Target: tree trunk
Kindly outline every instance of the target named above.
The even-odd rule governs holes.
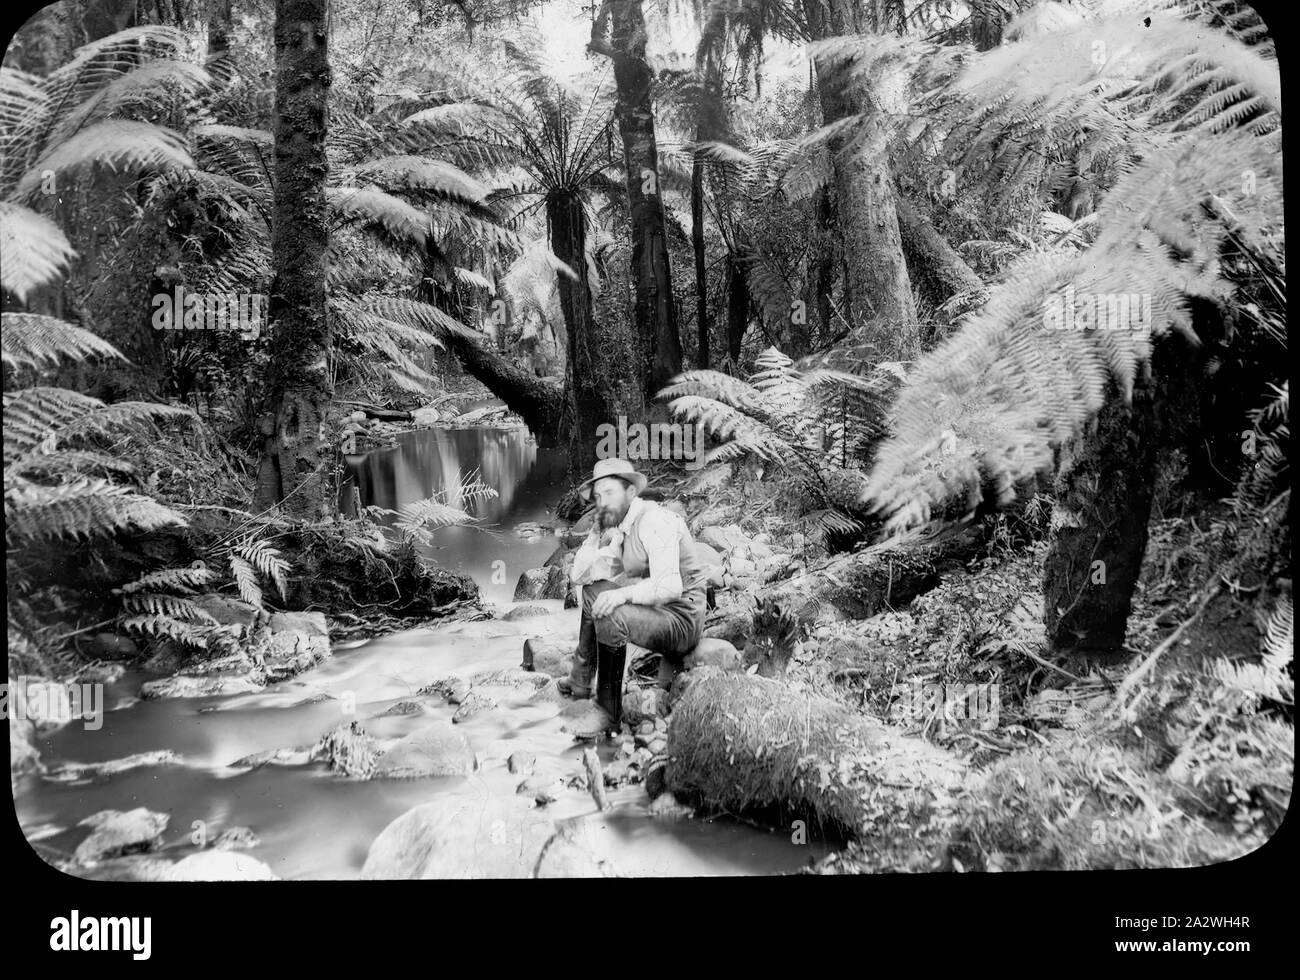
[[[733,254],[728,256],[727,265],[728,298],[727,315],[727,333],[728,353],[733,365],[739,364],[742,342],[748,323],[751,300],[743,263],[740,258]]]
[[[980,0],[971,5],[971,29],[972,41],[977,51],[987,51],[1000,46],[1007,15],[998,3],[993,3],[988,0]]]
[[[863,112],[867,114],[859,125],[830,141],[834,172],[834,213],[842,242],[845,273],[844,307],[861,340],[873,344],[880,360],[912,360],[919,352],[918,322],[895,212],[895,195],[886,146],[884,112],[904,112],[890,79],[857,80],[843,85],[830,64],[819,58],[816,68],[825,124]],[[830,0],[824,5],[810,4],[808,8],[811,35],[816,39],[871,31],[871,26],[854,0]],[[873,105],[883,106],[883,111],[871,111]]]
[[[702,158],[697,152],[693,160],[691,194],[692,238],[697,306],[697,334],[698,338],[697,367],[702,370],[709,368],[710,352],[710,328],[708,312],[703,196],[703,176],[704,166]]]
[[[254,506],[260,511],[280,502],[288,515],[304,519],[322,519],[334,509],[328,494],[334,452],[325,438],[324,422],[333,391],[328,362],[333,338],[327,312],[327,267],[328,228],[325,192],[328,170],[325,150],[327,95],[331,79],[327,51],[326,0],[277,0],[274,35],[276,52],[275,161],[275,198],[271,244],[274,279],[268,306],[273,335],[268,384],[269,412],[262,426],[266,436]]]
[[[611,368],[614,352],[603,350],[594,319],[586,251],[586,219],[583,202],[577,194],[556,193],[546,198],[551,250],[578,275],[576,280],[564,274],[557,277],[561,305],[568,334],[568,375],[566,417],[570,450],[570,472],[577,475],[594,463],[599,436],[596,429],[602,424],[618,424]]]
[[[926,217],[918,212],[910,203],[900,196],[895,203],[901,241],[911,280],[916,284],[920,296],[936,310],[957,294],[983,289],[982,281],[965,261],[937,231]]]
[[[521,416],[542,447],[552,447],[562,444],[561,427],[564,410],[565,394],[561,387],[537,377],[525,369],[517,367],[488,347],[486,342],[450,335],[445,342],[465,368],[513,411]]]
[[[1066,449],[1057,475],[1050,544],[1044,570],[1045,623],[1050,647],[1056,655],[1104,663],[1123,658],[1127,622],[1146,547],[1157,461],[1172,448],[1182,448],[1195,424],[1204,351],[1190,348],[1180,336],[1171,336],[1155,343],[1149,377],[1138,376],[1129,406],[1113,387],[1093,426]]]
[[[591,49],[612,58],[617,92],[615,112],[623,144],[632,240],[631,267],[635,290],[634,319],[636,334],[645,353],[644,390],[652,396],[682,370],[682,355],[672,290],[667,233],[657,166],[657,147],[651,93],[653,76],[646,59],[646,29],[640,0],[607,0],[593,25]],[[607,21],[610,28],[608,41],[604,35]]]

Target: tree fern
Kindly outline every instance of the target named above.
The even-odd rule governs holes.
[[[1220,276],[1219,252],[1230,232],[1265,252],[1281,211],[1279,144],[1276,131],[1258,123],[1277,111],[1275,68],[1255,51],[1230,41],[1209,48],[1216,67],[1188,98],[1224,88],[1234,77],[1244,96],[1258,100],[1248,122],[1227,133],[1176,111],[1168,91],[1129,81],[1129,72],[1173,70],[1199,28],[1165,18],[1156,34],[1164,46],[1133,42],[1125,19],[1090,24],[1071,35],[1085,60],[1061,57],[1054,34],[1009,46],[1045,69],[1002,76],[1016,54],[1004,49],[976,62],[968,81],[999,85],[1001,121],[985,116],[982,125],[999,134],[1018,110],[1059,122],[1059,111],[1074,111],[1060,93],[1098,91],[1121,104],[1114,117],[1130,137],[1125,158],[1115,163],[1116,178],[1097,210],[1097,240],[1074,258],[1059,254],[1028,255],[1013,267],[980,314],[914,367],[889,419],[893,434],[882,446],[864,498],[889,516],[893,530],[928,520],[937,501],[964,496],[971,508],[980,501],[981,483],[991,482],[1000,503],[1011,499],[1017,482],[1053,466],[1052,449],[1079,432],[1101,406],[1112,378],[1126,399],[1139,370],[1147,370],[1152,341],[1173,329],[1197,343],[1186,307],[1190,296],[1222,302],[1232,289]],[[1068,287],[1085,296],[1138,296],[1149,300],[1150,322],[1119,330],[1050,330],[1045,313]],[[1097,78],[1087,54],[1092,37],[1106,38],[1114,55]],[[1201,78],[1200,56],[1187,68]]]

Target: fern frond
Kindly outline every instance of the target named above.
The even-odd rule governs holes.
[[[26,364],[38,368],[54,366],[62,359],[83,360],[93,356],[101,356],[124,360],[125,356],[115,347],[92,332],[53,317],[30,313],[2,312],[0,316],[0,356],[5,364],[16,367]]]
[[[210,583],[217,576],[207,567],[175,567],[163,569],[148,573],[116,590],[124,595],[133,595],[152,590],[163,589],[187,593],[200,586]]]
[[[12,542],[27,544],[56,538],[89,539],[125,532],[146,532],[173,525],[187,526],[187,521],[181,514],[153,500],[101,479],[81,479],[56,487],[47,487],[25,482],[5,488],[6,539]]]
[[[263,593],[257,581],[256,571],[250,563],[236,554],[230,554],[229,559],[229,565],[240,595],[243,600],[250,603],[259,609],[263,609]]]
[[[10,201],[0,201],[0,285],[23,301],[35,289],[52,283],[62,275],[75,252],[59,227],[47,217]],[[10,358],[6,346],[6,362]]]

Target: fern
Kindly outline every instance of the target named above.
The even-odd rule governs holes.
[[[290,569],[289,563],[281,556],[279,552],[264,541],[253,539],[234,546],[232,554],[246,561],[273,582],[282,599],[287,598],[287,574]]]
[[[1280,148],[1276,132],[1250,125],[1228,132],[1190,121],[1163,90],[1105,81],[1120,69],[1108,63],[1099,84],[1086,63],[1048,64],[1061,58],[1053,36],[1026,40],[977,63],[967,84],[997,84],[1002,94],[998,109],[1060,121],[1065,92],[1096,91],[1122,101],[1124,128],[1132,155],[1116,163],[1117,178],[1097,210],[1097,238],[1083,253],[1030,253],[1016,263],[978,316],[914,367],[889,419],[893,434],[881,447],[863,500],[889,516],[892,530],[928,521],[937,502],[963,496],[971,509],[980,501],[982,480],[991,480],[999,504],[1011,500],[1018,482],[1053,466],[1052,448],[1075,436],[1100,408],[1112,378],[1124,399],[1149,361],[1152,341],[1173,329],[1196,341],[1186,308],[1189,296],[1221,301],[1232,289],[1220,276],[1219,253],[1229,234],[1264,252],[1280,207]],[[1138,329],[1071,331],[1045,329],[1044,309],[1069,286],[1082,294],[1149,296],[1151,320]],[[1173,67],[1197,29],[1161,21],[1162,48],[1143,35],[1139,49],[1126,41],[1120,23],[1090,24],[1072,36],[1080,45],[1097,35],[1113,41],[1126,66]],[[1268,62],[1247,48],[1226,43],[1206,92],[1235,77],[1259,97],[1265,114],[1276,110],[1276,81]],[[1041,60],[1044,72],[1018,73],[996,83],[997,67],[1018,54]],[[970,123],[993,135],[1004,134],[1009,118],[992,114]],[[1138,103],[1145,113],[1137,123],[1131,113]]]

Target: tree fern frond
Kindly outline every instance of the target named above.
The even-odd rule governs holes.
[[[53,282],[61,276],[75,252],[59,227],[47,217],[9,201],[0,201],[0,285],[23,301],[35,289]]]
[[[57,538],[89,539],[125,532],[146,532],[170,525],[186,526],[187,521],[181,514],[153,500],[101,479],[81,479],[56,487],[47,487],[25,482],[5,489],[6,538],[10,541],[27,544]]]
[[[61,359],[82,360],[98,355],[126,361],[125,356],[115,347],[92,332],[53,317],[37,314],[10,312],[2,312],[0,316],[0,353],[4,364],[16,367],[26,364],[37,368],[54,367]]]

